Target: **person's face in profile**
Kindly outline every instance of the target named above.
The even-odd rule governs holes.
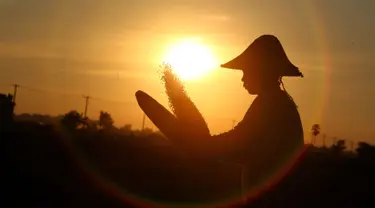
[[[279,77],[270,73],[258,73],[263,70],[246,69],[242,69],[243,75],[242,80],[244,88],[251,94],[254,95],[262,93],[260,92],[265,92],[274,89],[279,85],[278,81]]]
[[[254,95],[259,93],[260,89],[260,76],[256,73],[250,69],[243,69],[242,72],[243,72],[243,76],[241,80],[243,82],[243,86],[249,93],[250,94]]]

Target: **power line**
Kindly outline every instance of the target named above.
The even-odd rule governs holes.
[[[18,89],[20,86],[21,85],[15,84],[0,84],[0,86],[13,87],[13,98],[12,102],[14,102],[15,104]]]
[[[15,84],[11,84],[7,83],[9,84],[1,83],[0,82],[0,86],[5,87],[10,87],[14,85]]]
[[[14,87],[13,88],[13,99],[15,103],[17,97],[17,93],[19,89],[23,89],[40,93],[46,93],[58,95],[63,96],[69,96],[82,97],[82,95],[82,94],[71,93],[69,92],[64,92],[49,90],[42,89],[29,86],[20,84],[4,84],[0,84],[2,86]],[[104,98],[88,96],[83,95],[83,97],[85,100],[84,116],[86,117],[87,115],[88,109],[90,102],[92,99],[101,101],[108,102],[123,104],[128,105],[133,104],[131,105],[136,104],[136,102],[115,100],[108,99]],[[231,120],[233,126],[231,127],[234,127],[236,121],[232,119],[228,118],[218,117],[215,116],[217,121],[218,120]],[[145,115],[143,115],[142,123],[142,127],[144,130],[146,123],[146,119],[147,119]]]
[[[114,100],[102,98],[96,97],[91,97],[92,99],[102,101],[115,103],[122,104],[134,104],[137,102],[127,101]]]
[[[57,94],[65,96],[72,96],[81,97],[81,95],[79,94],[74,93],[64,92],[49,90],[42,89],[28,86],[24,85],[18,85],[17,83],[17,88],[20,88],[35,92],[44,93]],[[132,104],[136,102],[127,101],[123,101],[107,99],[106,98],[94,97],[90,96],[90,99],[93,99],[101,101],[116,103],[127,104]],[[8,84],[10,85],[5,85],[8,86],[15,86],[15,84]]]
[[[31,91],[42,93],[59,94],[59,95],[68,96],[80,96],[79,94],[73,93],[64,92],[48,90],[41,89],[23,85],[19,85],[20,88],[25,89]]]

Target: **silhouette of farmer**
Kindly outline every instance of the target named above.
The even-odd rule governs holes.
[[[299,113],[296,105],[291,97],[285,90],[282,80],[283,76],[298,77],[303,77],[299,69],[290,62],[279,40],[274,35],[262,35],[255,40],[244,52],[232,60],[222,65],[223,68],[235,69],[243,71],[243,87],[252,95],[257,95],[241,122],[232,130],[218,135],[210,136],[208,132],[204,133],[205,128],[199,129],[199,125],[189,128],[190,123],[186,124],[167,110],[144,92],[138,91],[136,96],[140,106],[162,131],[170,139],[180,148],[194,156],[211,160],[218,160],[240,164],[242,168],[242,189],[243,193],[265,187],[264,185],[283,176],[297,159],[303,149],[303,130]]]
[[[247,190],[246,184],[253,188],[267,181],[272,176],[283,170],[288,162],[290,162],[303,146],[303,129],[297,107],[290,95],[286,92],[281,78],[285,76],[296,77],[304,77],[300,70],[290,62],[280,42],[275,36],[269,35],[263,35],[258,38],[241,54],[232,60],[226,63],[221,65],[221,67],[231,69],[242,70],[243,74],[242,80],[244,88],[252,95],[257,95],[241,122],[233,129],[228,132],[213,136],[209,139],[203,139],[194,145],[194,149],[197,154],[201,154],[213,158],[234,162],[241,164],[244,168],[242,179],[243,189]]]

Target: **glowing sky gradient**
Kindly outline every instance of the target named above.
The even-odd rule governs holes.
[[[300,0],[269,1],[257,0],[217,0],[167,0],[163,1],[149,0],[126,1],[114,0],[68,0],[64,1],[44,0],[0,0],[0,92],[11,92],[10,84],[14,83],[45,90],[41,92],[20,88],[17,100],[17,113],[61,114],[73,108],[83,112],[84,104],[81,94],[88,94],[94,97],[89,107],[89,117],[97,118],[100,110],[106,110],[112,114],[118,126],[129,122],[139,129],[143,115],[135,101],[134,94],[136,90],[143,89],[165,104],[167,100],[157,73],[159,62],[170,44],[184,38],[199,38],[210,47],[219,61],[224,62],[239,54],[257,37],[267,32],[279,37],[290,59],[305,75],[305,79],[291,78],[284,79],[286,87],[299,106],[306,134],[313,123],[320,123],[323,131],[330,137],[335,136],[346,139],[375,142],[375,85],[373,81],[375,77],[375,40],[375,15],[372,11],[375,5],[372,1],[330,0]],[[247,95],[240,82],[241,73],[223,69],[218,69],[204,80],[189,81],[186,86],[189,94],[206,118],[212,132],[217,133],[231,129],[233,120],[240,121],[254,97]],[[73,94],[67,96],[46,91]]]

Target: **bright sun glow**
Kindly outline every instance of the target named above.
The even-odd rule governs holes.
[[[206,46],[200,43],[193,41],[185,41],[174,45],[168,49],[163,61],[164,62],[170,64],[172,67],[174,72],[181,78],[185,80],[195,79],[200,78],[206,75],[215,68],[217,62],[213,54],[210,49]]]

